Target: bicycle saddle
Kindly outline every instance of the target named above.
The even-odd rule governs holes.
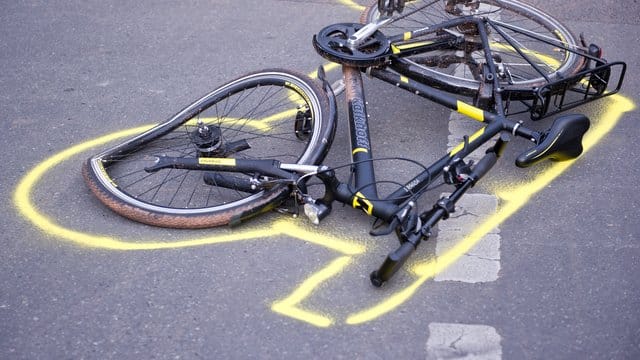
[[[589,128],[590,124],[589,119],[585,116],[581,114],[567,114],[556,119],[549,130],[544,133],[536,146],[522,153],[516,160],[516,165],[522,168],[530,166],[539,162],[545,159],[550,159],[556,161],[563,161],[576,158],[583,152],[582,140],[583,136]]]

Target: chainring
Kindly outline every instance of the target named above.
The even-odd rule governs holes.
[[[360,67],[378,66],[382,64],[387,60],[390,47],[390,41],[386,38],[382,32],[378,31],[374,33],[361,44],[356,47],[349,43],[348,39],[365,25],[354,23],[338,23],[323,28],[313,39],[313,43],[316,50],[320,55],[329,60],[341,64]]]

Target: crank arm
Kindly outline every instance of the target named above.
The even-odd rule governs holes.
[[[362,43],[372,35],[380,28],[392,20],[391,18],[382,18],[366,25],[349,37],[347,41],[348,46],[352,49],[359,47]]]

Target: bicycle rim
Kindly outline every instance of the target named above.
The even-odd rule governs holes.
[[[276,184],[268,190],[257,191],[251,188],[251,180],[260,174],[222,173],[170,168],[154,172],[145,171],[159,156],[261,159],[273,159],[288,163],[315,164],[321,161],[331,141],[333,123],[328,117],[328,101],[325,93],[318,85],[302,75],[283,70],[269,70],[244,76],[217,89],[198,100],[165,122],[130,140],[89,159],[83,170],[87,183],[102,202],[120,214],[137,221],[159,226],[194,228],[226,224],[267,209],[288,196],[288,186]],[[202,129],[208,129],[207,137],[202,141]]]
[[[584,58],[565,49],[578,49],[576,40],[569,30],[550,16],[532,6],[509,0],[487,0],[473,1],[470,6],[459,4],[454,8],[446,8],[446,0],[417,0],[408,2],[402,14],[395,15],[394,20],[380,29],[388,35],[393,35],[419,29],[461,16],[470,15],[486,17],[492,21],[492,25],[486,26],[494,62],[497,66],[499,81],[504,90],[519,90],[536,88],[548,82],[546,78],[553,80],[572,75],[582,69]],[[486,63],[484,51],[477,48],[481,41],[476,30],[459,27],[450,30],[464,34],[466,49],[439,50],[406,58],[420,73],[425,80],[435,86],[439,85],[469,95],[475,95],[483,81],[481,73],[482,64]],[[367,8],[363,14],[361,20],[367,22],[377,19],[379,15],[376,3]],[[531,33],[553,43],[549,44],[535,38]]]

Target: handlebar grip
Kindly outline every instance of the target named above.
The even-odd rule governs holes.
[[[484,157],[480,159],[473,169],[470,175],[474,183],[487,174],[490,169],[496,164],[498,156],[494,151],[491,151],[486,153]]]
[[[408,241],[406,241],[396,250],[390,253],[378,270],[374,271],[370,274],[370,279],[373,285],[377,287],[381,286],[395,274],[399,268],[401,268],[404,263],[415,250],[415,245]]]

